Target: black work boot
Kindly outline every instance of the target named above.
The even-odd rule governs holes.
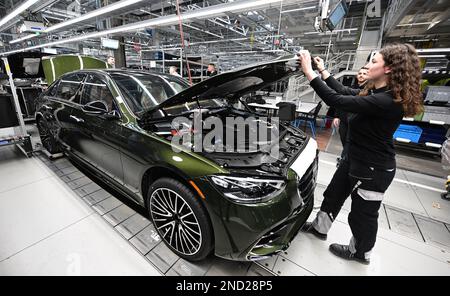
[[[351,252],[348,245],[332,244],[331,244],[329,248],[330,251],[335,255],[341,258],[348,260],[353,260],[366,265],[370,264],[370,259],[366,259],[362,256],[358,256],[357,254]]]
[[[301,230],[302,232],[314,234],[313,235],[320,239],[324,241],[327,239],[327,234],[323,234],[317,231],[313,226],[311,222],[306,222],[303,226]]]

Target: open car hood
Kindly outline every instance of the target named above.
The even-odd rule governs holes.
[[[148,112],[152,112],[156,109],[192,102],[198,100],[222,98],[229,99],[235,99],[245,94],[259,90],[275,82],[295,74],[298,68],[296,61],[297,57],[293,55],[289,55],[267,62],[259,63],[219,74],[192,86],[169,98]]]

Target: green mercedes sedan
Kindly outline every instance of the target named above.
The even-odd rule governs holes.
[[[166,245],[180,257],[194,261],[202,260],[211,253],[230,260],[259,260],[285,250],[309,216],[313,208],[317,171],[317,143],[288,122],[277,121],[276,113],[269,116],[254,104],[249,104],[257,95],[257,91],[297,73],[290,57],[258,64],[223,73],[191,86],[181,78],[165,74],[124,69],[80,70],[64,74],[52,83],[37,101],[36,120],[43,146],[51,153],[63,152],[71,159],[104,180],[107,184],[147,210],[149,218]],[[237,126],[238,118],[250,124],[245,126]],[[265,134],[262,139],[254,136]],[[205,141],[214,145],[205,146]]]

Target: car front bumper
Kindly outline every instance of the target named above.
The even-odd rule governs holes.
[[[317,167],[317,156],[302,178],[298,181],[296,173],[289,171],[285,190],[277,196],[267,202],[255,204],[239,204],[228,199],[204,178],[202,190],[206,197],[205,205],[210,215],[215,237],[215,254],[226,259],[242,261],[263,259],[287,249],[292,240],[306,221],[312,211],[314,203],[314,190],[316,185]]]

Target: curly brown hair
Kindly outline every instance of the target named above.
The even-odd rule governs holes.
[[[402,104],[405,116],[410,117],[415,115],[423,111],[423,98],[420,89],[421,71],[419,62],[419,58],[413,45],[396,43],[387,45],[380,50],[379,52],[383,57],[386,66],[390,67],[391,71],[389,75],[387,85],[389,90],[393,91],[394,101],[401,104]],[[368,83],[365,88],[361,93],[361,95],[367,95],[369,89],[374,88],[373,83]]]

